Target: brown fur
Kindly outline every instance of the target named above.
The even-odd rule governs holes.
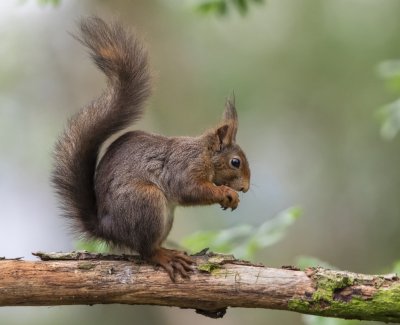
[[[92,237],[103,239],[115,245],[138,251],[142,257],[164,267],[173,280],[175,271],[186,277],[192,260],[179,252],[170,251],[160,247],[172,228],[174,208],[178,205],[202,205],[218,203],[224,208],[235,209],[239,202],[237,191],[247,191],[249,187],[250,172],[246,156],[236,143],[237,115],[233,99],[227,101],[223,118],[220,124],[197,137],[166,137],[141,131],[127,132],[114,141],[109,147],[96,168],[96,161],[100,147],[107,138],[124,128],[140,117],[143,105],[150,93],[150,77],[146,52],[136,36],[128,34],[119,23],[107,24],[98,17],[82,20],[80,41],[90,49],[93,60],[108,77],[108,87],[103,94],[71,119],[56,146],[53,182],[63,204],[66,216],[74,220],[80,230]],[[234,167],[231,163],[233,158],[240,159],[240,167]]]

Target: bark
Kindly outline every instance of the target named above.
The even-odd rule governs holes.
[[[145,263],[136,256],[91,254],[86,252],[73,252],[71,253],[35,253],[43,259],[39,261],[25,261],[18,259],[0,259],[0,306],[88,305],[97,304],[147,304],[191,308],[209,317],[222,317],[228,307],[265,308],[287,310],[310,314],[351,319],[375,320],[400,323],[400,280],[395,274],[385,275],[366,275],[320,268],[308,268],[304,272],[290,266],[278,269],[234,259],[233,256],[205,253],[194,257],[197,264],[190,280],[178,278],[174,284],[165,272]]]

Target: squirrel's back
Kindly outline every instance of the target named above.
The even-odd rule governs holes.
[[[81,21],[80,28],[80,35],[75,38],[89,49],[91,57],[100,70],[104,72],[108,80],[108,86],[101,96],[71,118],[63,134],[56,145],[54,157],[55,162],[52,179],[53,184],[60,198],[66,216],[74,220],[74,225],[87,234],[96,236],[97,214],[96,196],[94,190],[94,178],[97,158],[101,145],[113,134],[125,128],[140,117],[143,110],[143,104],[151,93],[150,76],[147,53],[142,44],[136,37],[136,35],[128,33],[121,24],[117,23],[108,24],[98,17],[91,17]]]

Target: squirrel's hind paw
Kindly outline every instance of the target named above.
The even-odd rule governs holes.
[[[191,265],[195,264],[195,261],[183,252],[174,250],[171,250],[161,247],[156,250],[154,254],[150,259],[151,262],[164,268],[173,282],[175,282],[176,274],[180,274],[182,278],[190,279],[189,272],[194,271]]]

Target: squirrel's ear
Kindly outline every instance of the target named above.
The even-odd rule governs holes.
[[[223,144],[228,144],[227,139],[228,141],[228,137],[229,125],[225,124],[221,126],[219,126],[216,130],[216,134],[218,138],[219,142],[219,148],[221,148]]]
[[[238,127],[238,118],[235,106],[235,99],[233,94],[232,98],[228,99],[226,103],[224,112],[223,117],[222,126],[217,129],[217,133],[219,137],[221,144],[225,144],[225,145],[233,143],[236,141],[236,135]]]

